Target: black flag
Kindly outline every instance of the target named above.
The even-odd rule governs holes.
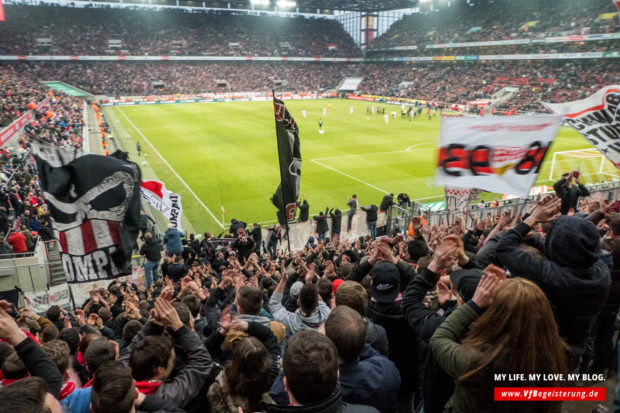
[[[290,221],[294,220],[296,215],[297,201],[299,194],[301,175],[301,163],[300,144],[297,124],[286,108],[284,102],[274,97],[274,105],[277,141],[281,179],[281,182],[271,200],[274,205],[279,209],[278,218],[286,217],[286,221]]]
[[[55,237],[59,242],[64,270],[69,283],[78,283],[116,277],[122,274],[131,274],[131,254],[136,242],[139,230],[141,173],[139,167],[134,163],[100,155],[82,154],[58,148],[41,141],[33,141],[32,152],[36,159],[41,186],[50,211]]]

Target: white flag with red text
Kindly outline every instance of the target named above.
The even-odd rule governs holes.
[[[141,182],[141,195],[143,199],[147,200],[150,204],[164,215],[175,228],[181,230],[181,221],[182,211],[181,196],[173,192],[166,189],[164,183],[156,180],[146,180]]]
[[[489,117],[468,117],[442,118],[436,175],[436,184],[462,188],[476,188],[491,192],[527,196],[538,175],[548,148],[555,138],[562,123],[562,116],[553,115]]]
[[[461,211],[468,207],[471,202],[477,198],[477,197],[482,191],[478,189],[474,188],[463,188],[453,187],[446,185],[444,189],[445,193],[445,200],[446,210],[451,211]]]

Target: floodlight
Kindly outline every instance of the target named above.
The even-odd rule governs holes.
[[[284,0],[278,0],[276,3],[277,7],[282,9],[289,8],[294,8],[296,7],[296,3],[294,1]]]
[[[250,1],[252,5],[263,6],[268,6],[270,2],[268,1],[270,0],[252,0]]]

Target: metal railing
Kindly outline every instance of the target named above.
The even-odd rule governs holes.
[[[467,225],[471,224],[468,217],[463,217],[463,211],[431,211],[423,204],[413,201],[410,209],[403,209],[394,204],[387,212],[387,233],[389,234],[395,231],[400,232],[406,232],[412,217],[417,216],[421,216],[428,220],[428,226],[437,226],[443,224],[452,224],[457,217],[465,218]],[[480,219],[488,215],[493,216],[507,212],[509,212],[513,215],[523,215],[532,206],[536,203],[538,196],[531,196],[527,198],[517,198],[505,200],[501,200],[472,205],[467,208],[470,213],[472,219]],[[620,182],[612,182],[586,185],[592,196],[596,194],[597,199],[614,201],[620,199]]]

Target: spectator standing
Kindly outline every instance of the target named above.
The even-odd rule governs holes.
[[[15,231],[11,231],[11,233],[8,238],[8,242],[11,246],[14,254],[24,253],[28,251],[26,243],[26,237],[23,233]]]
[[[157,281],[158,277],[158,268],[161,257],[161,252],[163,248],[160,241],[154,238],[150,232],[146,232],[144,235],[145,241],[141,247],[139,253],[145,257],[144,268],[145,279],[147,288],[149,288],[152,283]]]
[[[298,221],[300,222],[304,222],[308,221],[309,217],[309,204],[302,195],[302,202],[299,207],[299,216]]]
[[[378,209],[376,205],[373,204],[369,206],[364,206],[360,208],[366,212],[366,219],[370,233],[370,235],[373,240],[376,239],[376,234],[377,222],[378,218],[377,213]]]
[[[313,218],[316,222],[316,231],[318,235],[318,241],[325,241],[326,233],[330,230],[327,221],[327,216],[328,208],[326,208],[325,212],[320,212],[318,216],[313,216]]]
[[[349,207],[348,215],[347,228],[347,232],[351,231],[353,216],[354,216],[359,205],[357,199],[356,194],[353,194],[352,197],[348,198],[347,202],[347,206]]]
[[[185,237],[185,233],[175,228],[173,224],[169,224],[167,230],[164,235],[164,239],[163,242],[166,247],[166,252],[168,256],[177,255],[181,255],[183,252],[183,245],[181,239],[183,237]]]
[[[572,209],[576,211],[578,202],[580,196],[589,196],[590,194],[589,190],[580,181],[580,175],[579,171],[571,171],[573,172],[563,174],[560,180],[556,182],[553,186],[557,196],[561,199],[561,213],[564,215],[568,214],[569,210]],[[574,180],[576,185],[572,185]]]

